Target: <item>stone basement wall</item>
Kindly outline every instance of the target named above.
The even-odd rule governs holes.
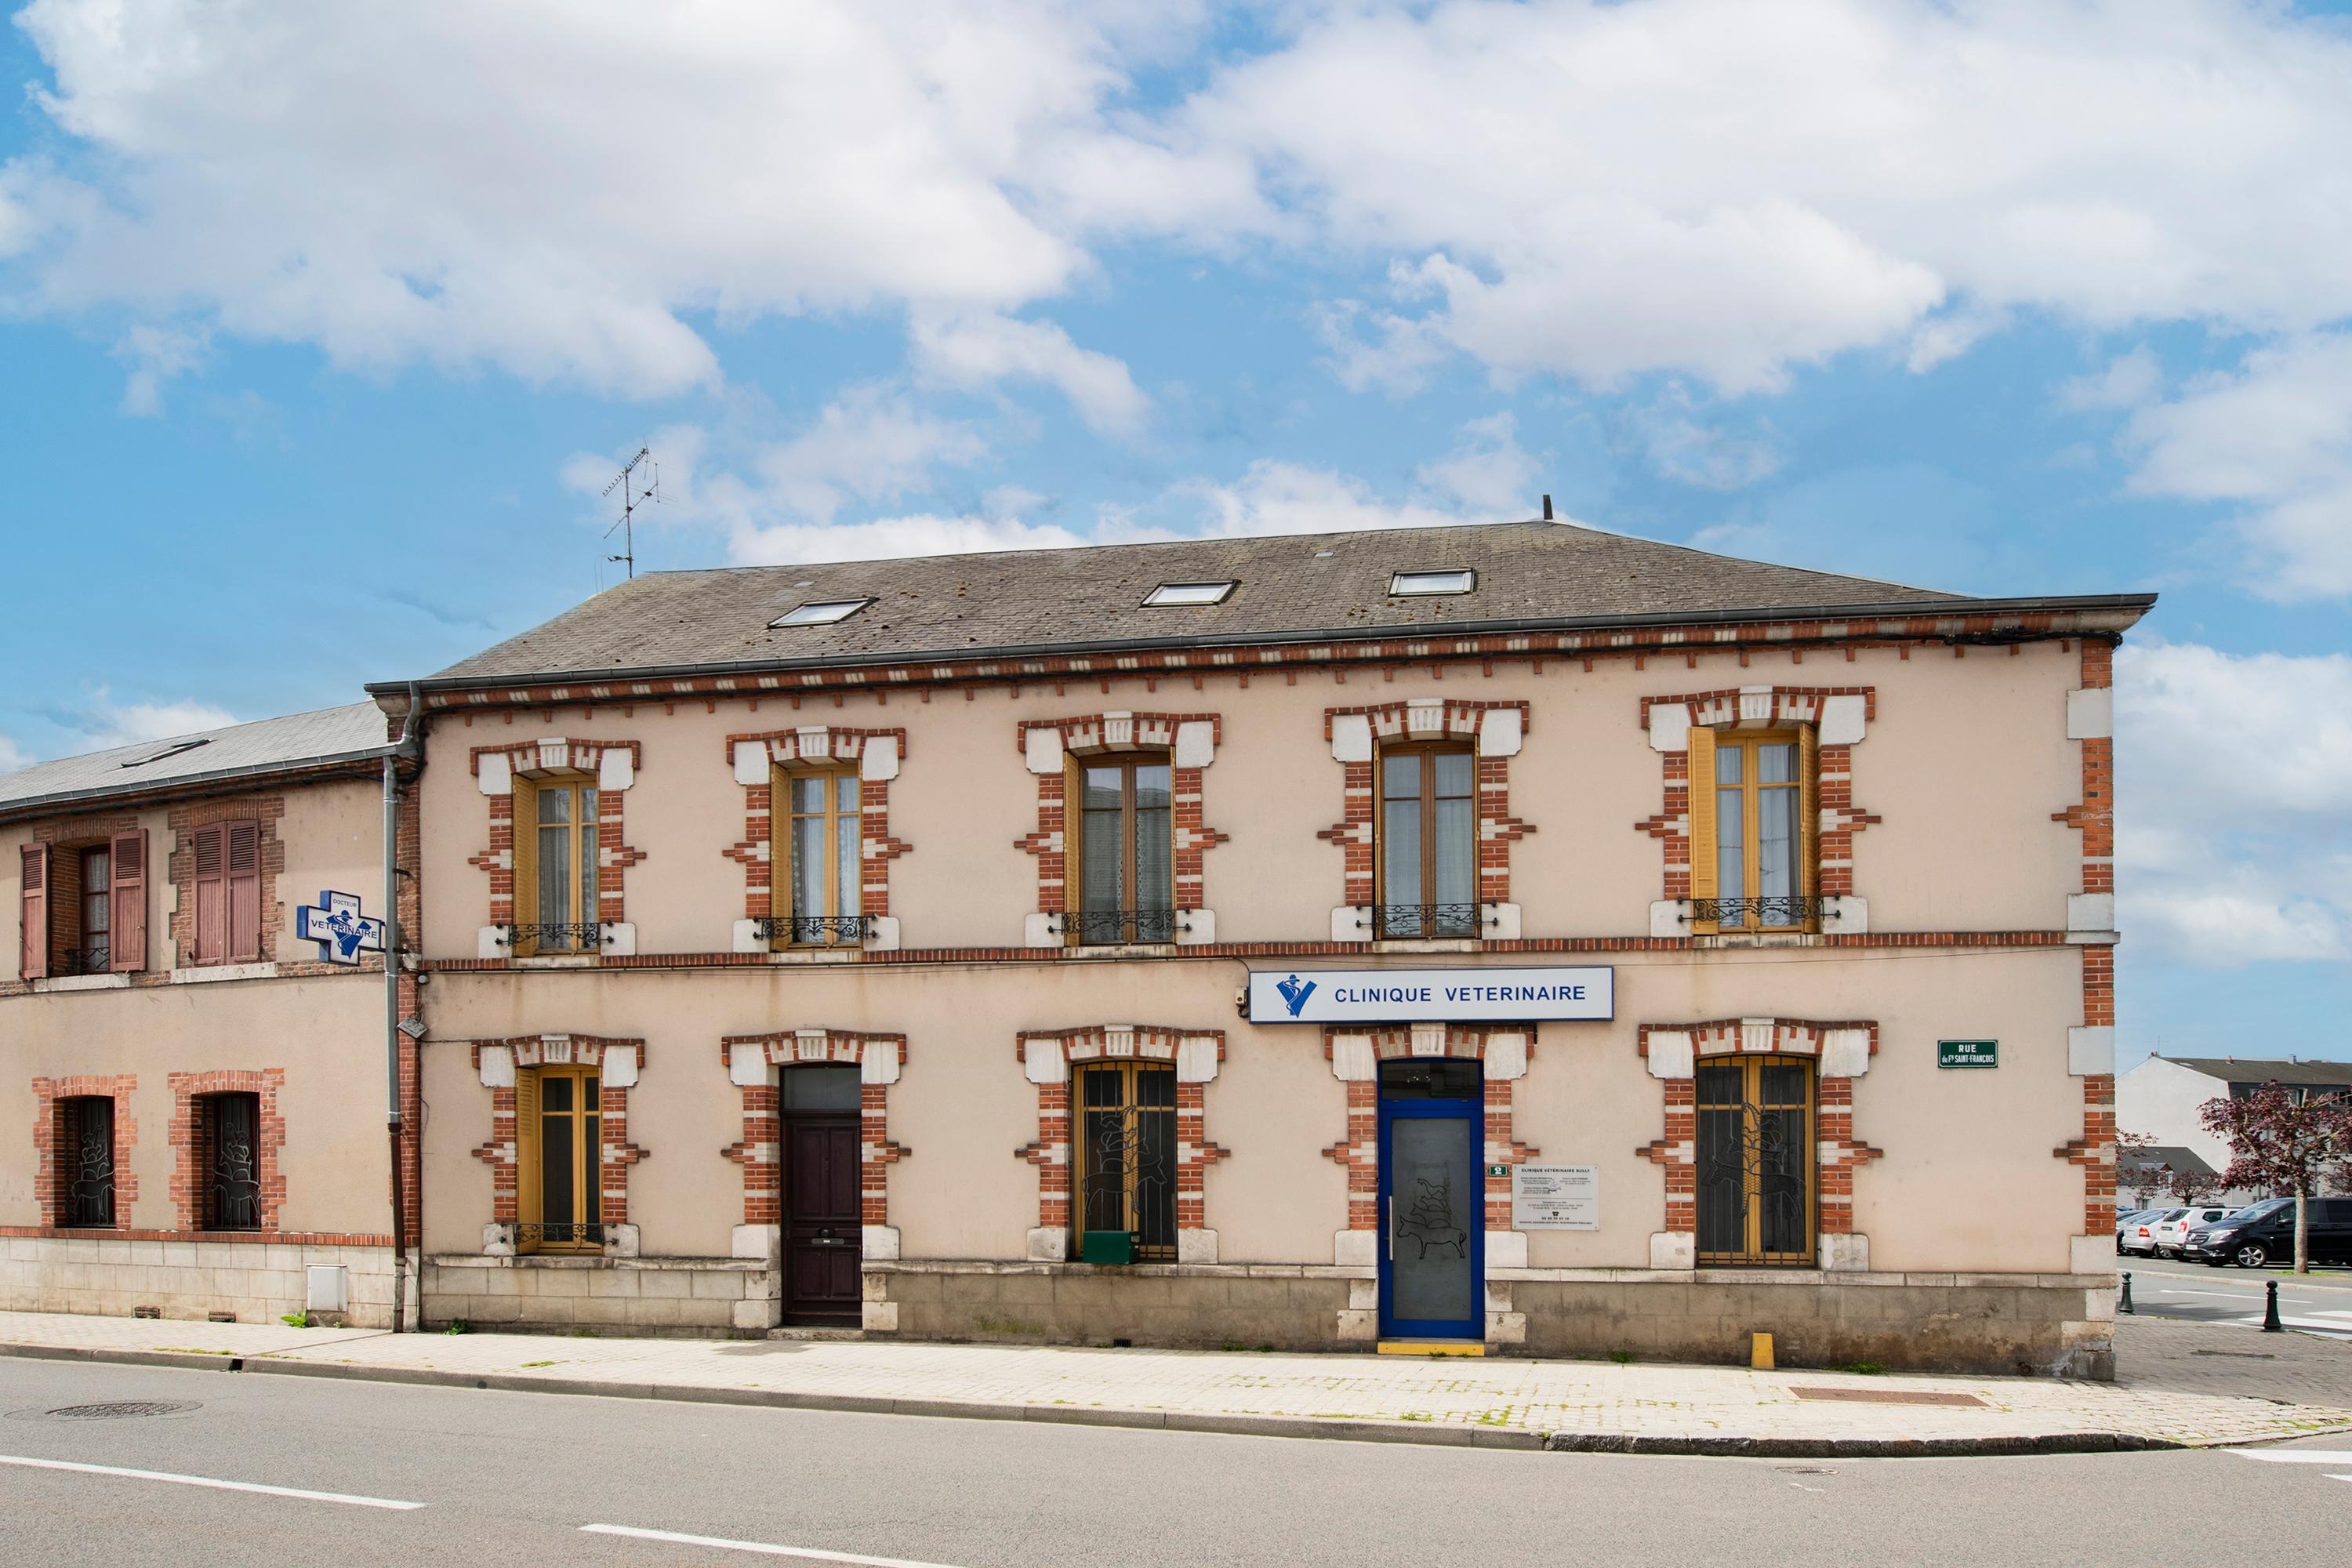
[[[1513,1332],[1486,1340],[1490,1353],[1594,1357],[1625,1350],[1643,1359],[1747,1366],[1752,1331],[1771,1331],[1781,1366],[1828,1366],[1866,1361],[1902,1370],[2113,1379],[2114,1289],[2099,1277],[1770,1271],[1508,1270],[1488,1286],[1509,1289]],[[867,1324],[894,1316],[900,1339],[1211,1347],[1234,1344],[1297,1351],[1367,1351],[1371,1341],[1339,1337],[1343,1312],[1373,1293],[1362,1269],[1311,1266],[1138,1266],[1118,1269],[1075,1265],[867,1261],[864,1278]]]
[[[754,1301],[763,1321],[773,1321],[776,1276],[765,1261],[697,1258],[499,1257],[437,1255],[425,1259],[424,1320],[431,1330],[460,1319],[476,1327],[515,1331],[597,1329],[647,1336],[756,1337],[766,1330],[738,1328],[738,1305]]]
[[[390,1328],[392,1256],[389,1245],[347,1245],[253,1239],[175,1240],[19,1236],[0,1237],[0,1310],[129,1317],[136,1307],[156,1307],[165,1319],[203,1321],[213,1311],[232,1312],[240,1322],[268,1322],[306,1309],[309,1266],[339,1265],[349,1269],[345,1312],[320,1314],[358,1327]]]
[[[1290,1265],[1213,1266],[1141,1265],[1118,1268],[1043,1263],[879,1262],[868,1259],[863,1275],[867,1324],[894,1317],[897,1337],[904,1339],[1105,1345],[1119,1340],[1147,1345],[1212,1349],[1232,1344],[1302,1351],[1369,1348],[1364,1342],[1341,1342],[1335,1329],[1349,1302],[1351,1268]]]
[[[1891,1369],[2113,1380],[2115,1290],[2105,1278],[2064,1275],[1834,1273],[1721,1270],[1705,1276],[1630,1273],[1551,1279],[1519,1278],[1512,1283],[1514,1305],[1526,1313],[1527,1338],[1516,1352],[1538,1356],[1589,1356],[1626,1350],[1643,1358],[1747,1365],[1751,1332],[1769,1331],[1780,1366],[1827,1366],[1873,1361]]]

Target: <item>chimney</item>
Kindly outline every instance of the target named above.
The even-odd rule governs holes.
[[[1554,521],[1553,502],[1550,494],[1545,493],[1542,497],[1542,520],[1548,521]]]

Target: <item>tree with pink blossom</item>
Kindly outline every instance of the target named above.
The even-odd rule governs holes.
[[[2273,1080],[2247,1094],[2210,1100],[2200,1109],[2203,1127],[2227,1140],[2233,1158],[2221,1178],[2223,1185],[2295,1197],[2294,1271],[2309,1272],[2307,1230],[2308,1199],[2320,1193],[2332,1170],[2352,1157],[2352,1097],[2299,1098]]]

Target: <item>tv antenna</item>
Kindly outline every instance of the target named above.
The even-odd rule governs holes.
[[[621,489],[625,499],[620,517],[605,532],[606,540],[616,530],[625,533],[624,552],[605,557],[605,561],[625,563],[631,580],[634,576],[633,516],[636,508],[660,502],[658,467],[647,447],[642,445],[616,477],[600,493],[608,498],[614,489]]]

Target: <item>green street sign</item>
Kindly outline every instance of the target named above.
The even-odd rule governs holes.
[[[1993,1068],[1998,1066],[1998,1041],[1990,1039],[1967,1040],[1944,1039],[1937,1042],[1937,1067],[1942,1068]]]

